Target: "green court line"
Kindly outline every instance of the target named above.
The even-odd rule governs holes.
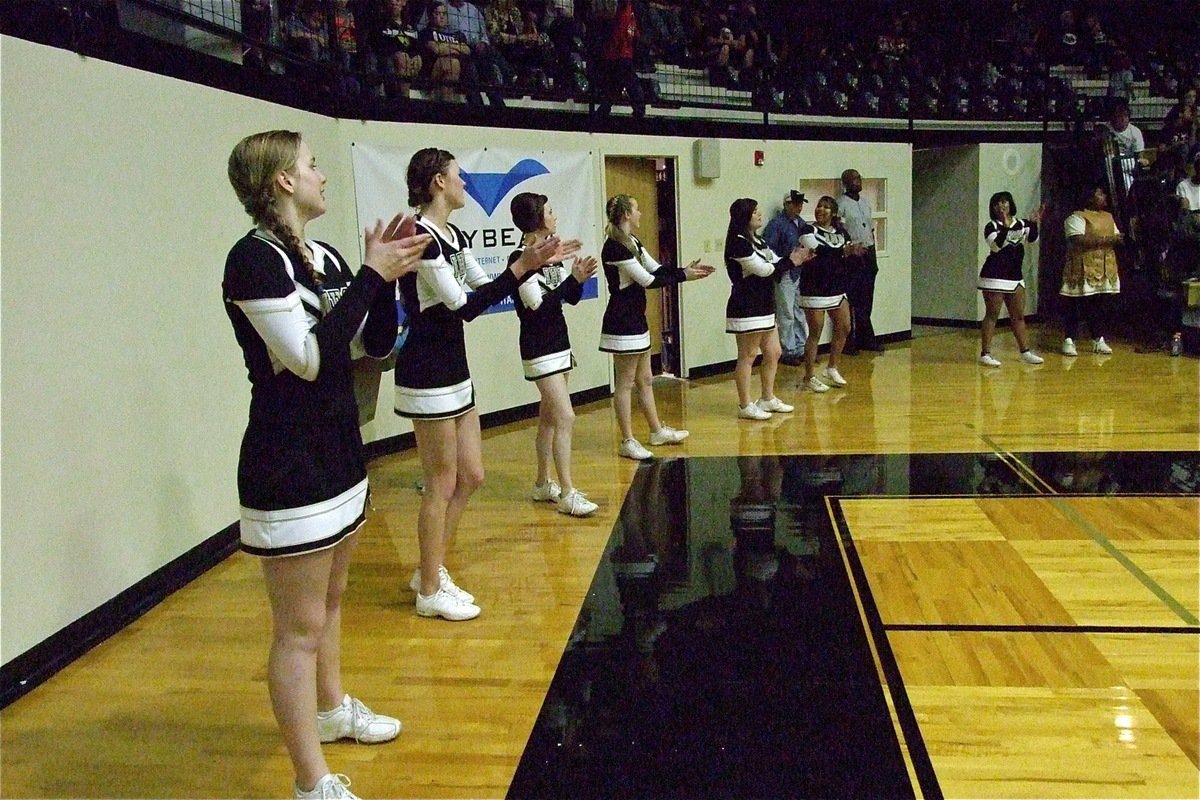
[[[1200,620],[1187,609],[1121,551],[1098,529],[1073,508],[1029,467],[1012,454],[999,447],[990,437],[983,435],[982,439],[1000,457],[1017,465],[1019,475],[1037,491],[1045,496],[1056,509],[1083,531],[1188,625],[1200,625]]]

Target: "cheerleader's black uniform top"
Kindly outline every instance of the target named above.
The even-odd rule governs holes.
[[[562,306],[564,302],[574,305],[581,300],[583,286],[561,262],[544,266],[522,281],[517,291],[512,294],[520,323],[519,346],[525,379],[531,381],[572,370],[573,362],[568,332]],[[509,267],[521,257],[523,247],[510,254],[508,261]]]
[[[739,234],[726,240],[724,251],[725,264],[731,281],[731,292],[726,308],[726,332],[733,334],[767,331],[775,327],[775,298],[776,270],[791,266],[790,261],[776,255],[761,238]]]
[[[267,233],[252,231],[235,244],[227,257],[223,282],[224,305],[242,350],[251,386],[249,419],[240,450],[238,473],[241,547],[259,556],[284,556],[315,551],[334,546],[364,523],[368,484],[351,374],[351,355],[384,358],[394,346],[397,321],[393,285],[366,266],[355,275],[330,245],[309,241],[315,270],[324,276],[318,286],[302,266],[297,270],[282,245]]]
[[[804,309],[825,310],[837,308],[846,297],[846,276],[843,261],[845,250],[850,242],[843,229],[827,230],[814,225],[808,225],[801,231],[800,244],[814,251],[814,256],[803,265],[797,291],[797,304]]]
[[[415,270],[401,277],[397,283],[408,326],[408,334],[395,370],[395,412],[404,418],[436,420],[460,416],[474,407],[475,399],[465,348],[464,325],[515,290],[517,282],[510,270],[505,270],[492,280],[474,258],[461,231],[450,222],[444,231],[430,220],[418,216],[417,224],[433,236]]]
[[[601,254],[604,272],[609,292],[608,303],[603,318],[599,350],[604,352],[617,353],[639,353],[648,351],[650,347],[649,329],[646,317],[646,289],[665,286],[686,281],[686,274],[683,269],[659,265],[635,237],[630,237],[636,248],[636,253],[618,241],[611,238],[606,239]]]
[[[1038,241],[1038,223],[1017,218],[1007,227],[1003,222],[992,220],[986,224],[983,234],[990,251],[981,268],[977,286],[981,290],[1011,293],[1024,286],[1023,269],[1024,243]]]

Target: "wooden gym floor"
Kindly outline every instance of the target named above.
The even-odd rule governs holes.
[[[575,482],[602,506],[590,520],[571,520],[526,499],[532,479],[533,423],[518,423],[484,432],[488,481],[467,510],[450,567],[485,609],[476,622],[417,619],[406,584],[416,557],[417,461],[410,451],[372,463],[375,510],[360,537],[344,619],[344,673],[348,690],[406,725],[397,742],[376,746],[327,745],[328,759],[362,797],[1114,797],[1199,797],[1200,646],[1200,362],[1116,345],[1114,356],[1058,357],[1052,331],[1037,331],[1046,364],[1021,366],[1006,330],[998,334],[1000,370],[976,367],[977,332],[952,330],[843,360],[849,388],[818,396],[798,391],[799,371],[781,367],[777,393],[798,408],[765,422],[737,421],[731,376],[656,385],[660,412],[668,423],[691,430],[691,439],[643,466],[615,457],[617,432],[606,401],[576,409]],[[282,797],[290,789],[291,771],[270,713],[264,680],[269,620],[256,559],[237,553],[0,713],[0,789],[4,797]]]

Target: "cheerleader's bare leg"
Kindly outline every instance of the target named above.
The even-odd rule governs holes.
[[[553,412],[543,384],[555,376],[550,377],[536,381],[540,396],[538,426],[535,441],[535,448],[537,460],[537,472],[535,486],[543,486],[550,479],[550,469],[553,461],[554,419]]]
[[[657,411],[653,388],[653,377],[650,362],[650,352],[638,353],[636,374],[634,380],[637,390],[642,412],[652,433],[659,431],[662,426]]]
[[[470,497],[482,486],[485,476],[482,455],[482,441],[480,421],[477,410],[473,408],[465,414],[456,419],[457,453],[457,480],[454,492],[447,507],[444,543],[444,553],[450,552],[455,539],[459,523]]]
[[[815,377],[815,369],[821,335],[823,331],[825,322],[825,313],[823,309],[804,309],[806,321],[808,325],[809,335],[805,344],[805,382]]]
[[[981,355],[990,354],[991,346],[1001,307],[1004,305],[1004,295],[998,292],[984,290],[983,295],[985,306],[985,315],[981,325]]]
[[[549,461],[553,462],[563,494],[567,494],[574,487],[571,474],[571,459],[573,428],[575,417],[568,389],[566,374],[561,373],[538,380],[537,385],[542,398],[540,407],[538,441],[538,484],[542,484],[549,476]],[[545,450],[543,455],[543,437],[545,440]],[[542,437],[544,428],[548,435]]]
[[[1027,330],[1025,322],[1025,287],[1018,286],[1013,293],[1003,297],[1009,313],[1011,326],[1020,352],[1028,351]]]
[[[358,536],[352,534],[332,549],[333,557],[325,599],[326,611],[326,622],[317,657],[317,694],[318,708],[322,710],[333,709],[341,705],[344,695],[340,672],[340,644],[342,600],[347,587],[349,566]]]
[[[844,349],[851,327],[851,315],[848,302],[844,298],[839,306],[829,312],[833,325],[833,330],[828,365],[829,369],[837,369],[838,360]]]
[[[740,333],[735,335],[738,352],[734,373],[735,384],[739,408],[749,405],[752,401],[750,390],[754,359],[758,352],[763,338],[763,332],[754,332],[750,333]],[[764,370],[766,365],[766,357],[764,352]],[[766,389],[764,384],[764,394]]]
[[[482,482],[483,475],[478,415],[473,409],[459,417],[447,420],[414,420],[413,425],[425,483],[425,488],[418,517],[418,533],[421,567],[421,595],[432,596],[440,587],[439,568],[445,564],[447,552],[467,501]]]
[[[631,413],[633,388],[638,381],[638,374],[643,355],[645,355],[647,372],[649,368],[649,353],[613,353],[614,363],[615,385],[612,403],[622,440],[635,438],[632,429]],[[657,416],[653,406],[653,395],[651,386],[651,413],[657,422]],[[642,390],[639,382],[639,396]],[[643,399],[643,413],[645,408]]]
[[[315,720],[318,712],[317,681],[319,653],[327,646],[328,602],[335,552],[338,548],[292,556],[262,559],[262,566],[272,613],[272,640],[268,664],[268,686],[273,710],[296,774],[296,783],[301,786],[312,786],[330,771],[322,754]]]
[[[782,350],[777,327],[763,333],[760,348],[763,356],[760,368],[760,375],[761,397],[768,400],[775,397],[774,388],[778,365],[782,354]]]

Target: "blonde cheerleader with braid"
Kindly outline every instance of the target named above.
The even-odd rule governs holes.
[[[650,340],[646,312],[646,290],[706,277],[714,272],[714,267],[693,261],[685,269],[660,265],[633,234],[639,229],[641,215],[637,201],[628,195],[617,195],[607,200],[606,211],[608,223],[601,258],[609,296],[602,324],[600,350],[613,354],[615,377],[613,406],[622,437],[618,454],[637,461],[654,457],[633,435],[631,416],[632,396],[635,385],[643,414],[649,427],[649,443],[654,446],[678,444],[688,437],[688,431],[674,429],[663,424],[658,417],[653,391],[650,363]]]
[[[294,797],[352,798],[347,777],[330,773],[320,743],[344,739],[371,744],[392,740],[400,733],[400,721],[374,713],[343,690],[340,672],[340,610],[356,533],[365,520],[368,484],[351,377],[351,354],[383,358],[390,353],[396,337],[395,279],[414,269],[430,236],[415,234],[412,220],[401,215],[365,231],[364,263],[355,275],[332,246],[305,238],[305,224],[325,213],[324,178],[300,133],[273,131],[248,136],[235,147],[228,161],[228,176],[238,199],[257,226],[233,245],[225,265],[222,295],[252,386],[248,424],[242,441],[238,470],[241,547],[260,557],[271,609],[273,631],[267,675],[271,703],[295,772]]]

